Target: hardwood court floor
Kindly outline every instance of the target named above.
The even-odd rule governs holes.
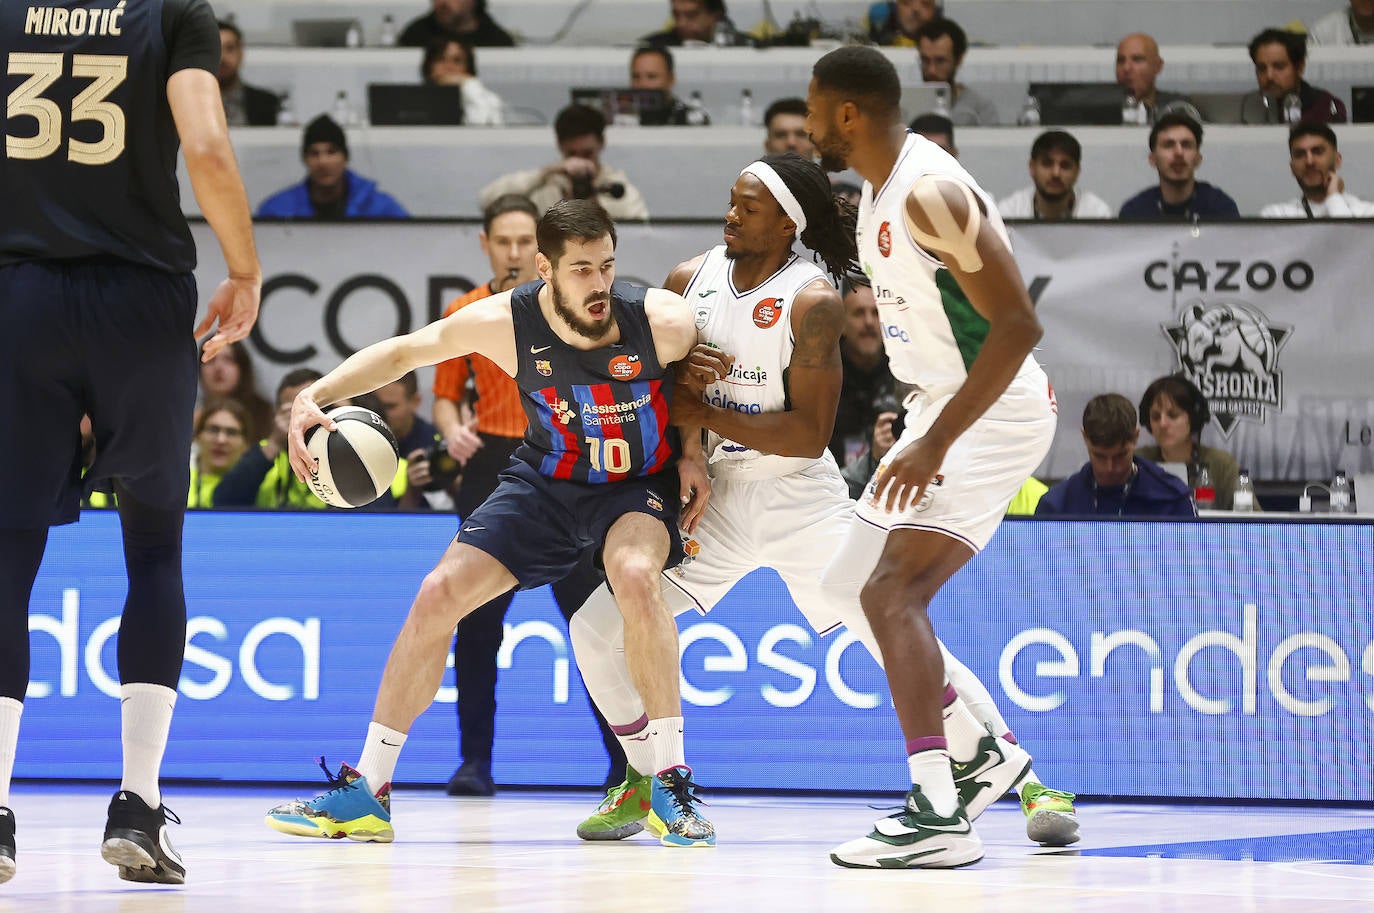
[[[853,871],[829,863],[827,849],[865,831],[879,814],[859,799],[718,796],[709,810],[722,838],[716,849],[668,849],[643,835],[618,844],[589,844],[576,839],[573,828],[597,803],[593,793],[504,793],[493,799],[451,799],[436,791],[403,790],[394,805],[398,842],[387,846],[288,838],[263,826],[262,812],[280,800],[313,793],[303,788],[170,788],[165,799],[186,823],[173,829],[173,840],[188,865],[188,883],[180,889],[122,883],[97,853],[111,788],[20,784],[12,797],[18,825],[18,875],[0,888],[0,913],[296,913],[300,911],[376,911],[382,913],[478,913],[482,911],[603,911],[797,913],[812,911],[903,911],[971,913],[1148,911],[1152,913],[1312,913],[1374,909],[1374,815],[1367,810],[1283,809],[1082,804],[1083,841],[1068,852],[1050,852],[1026,842],[1018,806],[999,803],[978,822],[988,853],[981,864],[955,871]]]

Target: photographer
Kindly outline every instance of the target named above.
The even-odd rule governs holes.
[[[415,372],[409,372],[400,379],[378,389],[376,395],[384,409],[384,417],[396,438],[400,454],[407,462],[407,488],[398,505],[404,510],[452,509],[452,499],[443,491],[456,478],[457,472],[443,474],[433,457],[442,453],[440,436],[436,428],[417,414],[422,401]],[[457,465],[451,461],[444,461],[456,471]]]
[[[484,209],[505,194],[515,194],[527,197],[534,203],[540,215],[559,200],[595,198],[615,221],[648,219],[649,213],[644,198],[623,171],[605,166],[599,158],[605,147],[605,119],[599,111],[582,105],[570,105],[558,113],[554,125],[560,160],[541,169],[531,169],[504,175],[484,187],[479,196]]]
[[[884,349],[875,299],[865,276],[853,273],[841,283],[846,312],[846,322],[840,344],[843,378],[839,405],[829,447],[850,486],[851,497],[858,499],[880,459],[892,445],[901,428],[893,432],[893,423],[903,412]]]

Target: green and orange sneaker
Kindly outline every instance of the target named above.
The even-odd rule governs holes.
[[[1079,827],[1073,802],[1075,794],[1049,788],[1039,783],[1031,782],[1023,785],[1021,792],[1021,805],[1027,819],[1026,830],[1029,839],[1044,846],[1067,846],[1079,841]]]
[[[621,840],[639,833],[644,827],[644,822],[651,808],[652,777],[640,774],[627,764],[625,781],[607,791],[607,795],[596,812],[577,827],[577,835],[584,840],[595,841]]]

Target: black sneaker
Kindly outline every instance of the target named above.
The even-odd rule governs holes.
[[[14,875],[16,871],[16,845],[15,834],[16,828],[13,812],[7,807],[0,807],[0,884],[9,881]]]
[[[493,796],[497,790],[491,775],[489,763],[478,761],[464,761],[451,778],[446,787],[447,794],[451,796]]]
[[[120,791],[111,799],[101,852],[103,860],[118,867],[120,878],[127,881],[166,884],[184,884],[185,866],[171,844],[167,832],[167,819],[180,824],[180,819],[164,806],[152,810],[138,795],[128,791]]]

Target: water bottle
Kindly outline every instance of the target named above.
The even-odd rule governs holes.
[[[1138,99],[1132,95],[1127,94],[1123,99],[1121,115],[1121,123],[1124,125],[1139,125],[1142,121],[1141,116],[1143,107]]]
[[[289,92],[283,92],[280,97],[279,106],[276,121],[277,126],[285,126],[289,127],[298,125],[291,103]]]
[[[686,121],[688,125],[697,126],[705,125],[709,119],[699,90],[693,90],[690,95],[687,104]]]
[[[1028,94],[1022,109],[1017,119],[1017,125],[1022,126],[1041,126],[1041,113],[1038,99],[1032,94]]]
[[[746,88],[742,90],[739,104],[740,124],[743,126],[756,126],[754,104],[751,90]]]
[[[379,37],[379,42],[382,47],[393,47],[396,45],[398,36],[394,18],[390,13],[383,16]]]
[[[1194,488],[1194,499],[1195,507],[1199,510],[1212,510],[1215,505],[1215,491],[1209,470],[1204,464],[1199,467]]]
[[[1351,499],[1351,488],[1350,483],[1344,470],[1337,470],[1330,487],[1329,512],[1343,514],[1352,512]]]
[[[363,42],[363,35],[360,23],[355,19],[350,25],[345,36],[345,46],[349,48],[357,48],[362,46]]]
[[[948,87],[941,86],[936,89],[934,113],[948,118],[950,115],[950,111],[948,99],[949,91]]]
[[[1254,487],[1248,469],[1241,467],[1236,483],[1233,498],[1233,504],[1232,511],[1240,513],[1248,513],[1254,511]]]
[[[354,117],[352,107],[349,101],[346,91],[340,89],[337,93],[332,112],[333,119],[342,126],[346,126],[351,125],[354,121]]]
[[[1301,121],[1302,117],[1302,110],[1300,101],[1297,95],[1290,93],[1284,97],[1283,104],[1283,117],[1285,123],[1295,124]]]

